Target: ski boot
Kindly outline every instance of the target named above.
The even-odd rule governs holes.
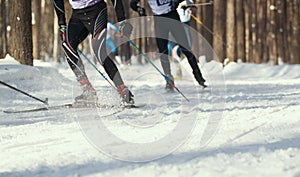
[[[205,84],[206,81],[203,77],[200,71],[195,73],[194,71],[193,73],[195,77],[195,78],[199,84],[200,85],[204,88],[208,86]]]
[[[75,104],[88,105],[96,105],[98,101],[98,99],[97,94],[95,90],[92,86],[87,78],[84,78],[80,80],[79,81],[82,87],[83,91],[83,93],[75,98]]]
[[[84,90],[82,94],[76,97],[75,98],[75,103],[82,104],[97,104],[98,100],[98,98],[95,90]]]
[[[117,90],[122,100],[121,101],[122,103],[121,104],[126,106],[129,105],[134,105],[134,100],[133,98],[134,96],[128,88],[128,87],[123,84],[121,85],[118,87],[117,86]]]

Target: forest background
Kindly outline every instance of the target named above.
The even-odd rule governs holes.
[[[199,4],[193,15],[199,20],[191,19],[191,27],[198,31],[207,41],[212,47],[222,63],[226,58],[230,61],[235,61],[240,60],[247,63],[266,63],[270,62],[275,65],[281,62],[289,64],[300,64],[300,32],[299,28],[300,18],[300,0],[214,0],[212,5],[200,5],[209,2],[204,0],[197,0],[194,4]],[[0,45],[0,58],[4,58],[8,54],[20,61],[20,63],[28,65],[33,65],[33,59],[39,59],[45,61],[54,60],[58,62],[62,61],[64,57],[62,52],[56,15],[55,14],[52,0],[34,0],[30,1],[18,0],[11,1],[5,0],[0,0],[1,11],[0,26],[1,30]],[[155,40],[151,38],[141,38],[133,41],[146,53],[157,51]],[[119,54],[124,61],[137,52],[126,45],[119,46]],[[126,15],[130,18],[139,16],[136,12],[132,11],[129,6],[130,0],[122,0],[126,11]],[[116,23],[116,18],[112,6],[111,1],[108,1],[108,6],[109,20]],[[146,26],[141,23],[137,28],[140,34],[153,29]],[[141,0],[140,5],[145,7],[147,14],[151,16],[151,11],[146,0]],[[86,40],[80,47],[85,53],[89,53],[89,40]],[[69,4],[66,0],[66,6],[67,18],[72,13]],[[193,40],[193,48],[201,48],[201,42]],[[143,64],[143,60],[139,57],[138,61]]]

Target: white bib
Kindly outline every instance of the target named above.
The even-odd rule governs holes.
[[[102,0],[69,0],[69,2],[71,5],[73,9],[82,9],[93,5],[101,1]]]
[[[155,15],[160,15],[165,14],[171,11],[171,9],[170,4],[171,0],[148,0],[148,2],[152,10],[154,16]]]

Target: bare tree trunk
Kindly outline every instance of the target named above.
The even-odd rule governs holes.
[[[235,21],[236,23],[235,14],[235,0],[227,0],[226,11],[227,14],[226,19],[226,37],[227,45],[226,52],[226,56],[229,60],[230,61],[236,61],[236,26]]]
[[[277,31],[278,39],[277,43],[278,47],[278,52],[279,56],[285,64],[291,61],[292,53],[293,53],[292,48],[292,44],[293,22],[293,2],[291,1],[287,1],[279,2],[281,1],[276,1],[277,5],[277,26],[278,24]],[[281,40],[281,45],[280,43]]]
[[[3,8],[4,10],[3,5],[4,7],[3,2],[3,0],[1,0],[0,3],[1,10],[0,23],[0,28],[2,32],[0,38],[0,59],[4,57],[5,55],[3,49],[4,51],[3,42],[4,44],[3,40],[4,42],[3,38],[4,40],[3,35],[3,30],[4,32],[3,28],[3,24],[4,26],[3,22],[5,19],[4,20],[5,16],[3,14]]]
[[[54,33],[53,48],[53,57],[54,61],[59,62],[60,62],[60,51],[61,47],[60,42],[58,31],[59,31],[58,20],[57,16],[55,14],[54,19]]]
[[[36,59],[40,59],[41,45],[42,45],[41,40],[41,1],[39,0],[34,0],[32,3],[32,9],[33,13],[32,20],[33,24],[32,22],[33,44],[33,57]]]
[[[218,59],[223,63],[224,59],[225,59],[226,51],[224,45],[223,46],[226,33],[226,23],[226,2],[222,0],[217,0],[219,1],[214,1],[214,9],[213,26],[213,30],[214,34],[213,39],[213,47],[217,55],[213,58]]]
[[[257,0],[257,5],[256,3],[257,9],[257,25],[256,31],[257,36],[256,40],[257,40],[255,49],[257,54],[256,57],[257,57],[255,62],[258,63],[262,63],[266,59],[264,56],[264,49],[266,38],[265,32],[266,28],[266,16],[265,12],[267,7],[266,6],[266,0]]]
[[[260,2],[262,2],[264,7],[263,10],[263,28],[261,32],[262,44],[262,61],[264,62],[268,62],[270,58],[269,59],[268,52],[268,44],[267,46],[268,40],[268,33],[267,29],[268,17],[268,11],[269,7],[268,4],[268,0],[263,0]]]
[[[251,34],[252,40],[251,42],[252,46],[252,50],[253,56],[252,61],[256,63],[260,63],[260,57],[258,51],[255,49],[257,49],[258,35],[258,25],[257,14],[258,16],[257,9],[257,0],[251,0],[251,12],[252,10],[251,17]]]
[[[244,3],[245,17],[244,15],[245,23],[245,62],[250,62],[251,58],[252,58],[252,54],[251,39],[251,17],[250,19],[251,13],[251,9],[249,0],[245,0]]]
[[[1,35],[0,44],[0,58],[6,57],[4,56],[6,55],[8,51],[7,40],[7,28],[6,30],[7,24],[7,4],[6,0],[1,0],[1,15],[0,20],[1,18],[0,27],[1,31],[2,31]]]
[[[203,11],[203,19],[202,17],[203,25],[208,29],[203,28],[199,25],[202,30],[203,37],[205,38],[210,46],[213,46],[213,34],[211,32],[213,28],[213,6],[211,5],[209,6],[203,7],[202,6],[201,11]],[[207,49],[204,52],[207,61],[211,60],[213,58],[212,53],[212,51],[208,49],[204,48],[205,49]]]
[[[22,64],[31,65],[32,67],[33,63],[33,54],[32,37],[31,16],[31,1],[16,0],[14,1],[9,1],[9,7],[11,30],[11,38],[10,43],[11,41],[10,50],[10,54]]]
[[[131,64],[131,50],[129,42],[127,42],[123,44],[122,47],[122,51],[124,58],[125,65],[126,64]],[[128,19],[130,16],[129,9],[130,11],[129,1],[122,1],[123,3],[125,14],[125,15]]]
[[[284,62],[285,58],[285,50],[288,49],[288,46],[285,46],[284,43],[284,26],[283,9],[283,2],[276,0],[276,6],[277,10],[276,17],[276,42],[278,55],[277,58],[281,58]],[[278,61],[277,63],[274,64],[278,64]]]
[[[237,59],[242,59],[240,60],[245,61],[245,21],[244,12],[243,1],[241,0],[236,0],[236,5],[235,10],[236,8],[236,21],[237,39]]]
[[[271,11],[271,17],[272,33],[271,31],[272,37],[272,47],[271,52],[274,57],[274,62],[273,62],[276,66],[278,63],[278,54],[277,50],[278,50],[277,44],[277,40],[276,29],[277,28],[276,21],[276,8],[275,10],[276,6],[275,7],[276,3],[276,0],[271,0],[271,7],[272,5],[274,6],[274,10]]]
[[[42,6],[42,10],[41,10],[43,21],[45,21],[48,23],[42,23],[41,26],[42,35],[41,36],[42,40],[41,57],[44,62],[49,56],[51,57],[53,53],[54,47],[54,39],[55,37],[57,38],[58,36],[54,36],[54,23],[57,23],[57,21],[54,21],[54,12],[53,1],[51,0],[41,0]]]
[[[293,14],[294,12],[292,19],[293,17],[293,21],[292,25],[293,27],[292,36],[292,53],[290,63],[295,64],[300,64],[300,28],[300,4],[299,0],[294,0],[293,3]]]

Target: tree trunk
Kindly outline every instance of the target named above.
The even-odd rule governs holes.
[[[203,11],[203,17],[202,22],[203,20],[203,25],[205,25],[207,29],[201,28],[202,29],[203,29],[202,33],[204,38],[205,38],[210,46],[214,45],[213,44],[213,34],[211,32],[213,28],[213,18],[212,20],[213,14],[213,6],[211,5],[204,7],[201,8],[201,11]],[[212,53],[212,51],[206,47],[204,53],[206,57],[206,60],[209,61],[213,58]]]
[[[266,37],[265,33],[266,27],[266,16],[265,12],[267,7],[266,6],[266,0],[257,0],[257,31],[257,36],[256,40],[257,40],[255,49],[257,54],[257,57],[255,62],[257,63],[261,63],[264,61],[266,61],[264,56],[265,50],[264,52],[264,47],[266,43]]]
[[[226,52],[226,56],[229,60],[230,61],[236,61],[236,26],[235,21],[236,23],[235,14],[235,0],[227,0],[226,9],[227,16],[226,17],[226,37],[227,45]]]
[[[251,20],[250,18],[251,14],[251,10],[249,0],[245,0],[244,3],[244,7],[243,5],[245,12],[244,20],[245,22],[245,62],[250,62],[252,56],[251,39]]]
[[[59,31],[58,27],[59,29],[58,22],[58,18],[55,14],[54,19],[54,33],[53,48],[53,53],[52,53],[54,61],[59,62],[60,62],[60,53],[61,49],[60,51],[61,48],[59,35]]]
[[[276,17],[276,42],[278,55],[277,58],[280,58],[283,62],[285,59],[285,50],[288,49],[288,46],[285,46],[284,41],[284,26],[283,9],[283,2],[276,0],[276,6],[277,10]],[[276,63],[274,64],[279,64],[277,63]]]
[[[277,30],[276,19],[276,9],[275,9],[271,11],[271,17],[272,21],[271,19],[272,27],[272,48],[271,52],[274,57],[274,62],[273,62],[276,66],[278,63],[278,54],[277,50],[278,50],[277,44],[276,40],[277,42],[276,28]],[[275,8],[276,2],[276,0],[271,0],[271,6],[272,4]]]
[[[52,55],[54,51],[54,38],[57,38],[57,40],[60,40],[59,35],[55,36],[54,31],[54,23],[56,24],[59,22],[55,21],[54,20],[54,15],[56,16],[54,13],[53,1],[51,0],[42,0],[42,10],[41,10],[43,21],[45,21],[48,23],[42,23],[41,26],[42,35],[41,39],[42,39],[41,57],[44,62],[46,60],[48,56],[52,56]],[[68,6],[67,5],[65,10],[70,10],[66,8],[70,7]],[[58,32],[58,29],[56,29],[56,32]],[[61,52],[57,53],[60,54]],[[58,61],[60,60],[55,60]]]
[[[258,11],[257,13],[258,9],[257,0],[251,0],[251,12],[252,10],[251,17],[251,35],[252,39],[251,43],[252,41],[252,50],[253,56],[252,61],[256,63],[261,63],[259,54],[257,50],[258,40],[258,19],[257,21]]]
[[[1,8],[1,15],[0,20],[1,18],[0,27],[1,31],[2,31],[0,39],[0,58],[6,57],[4,56],[6,55],[8,51],[6,50],[8,50],[7,41],[7,10],[6,11],[7,7],[7,3],[6,0],[2,0],[0,1],[1,5],[0,4]]]
[[[4,10],[3,5],[4,7],[3,2],[3,0],[1,0],[0,3],[1,10],[0,23],[0,28],[2,32],[0,38],[0,59],[4,57],[5,55],[3,49],[4,49],[3,44],[4,43],[3,40],[4,42],[3,38],[4,40],[3,35],[3,30],[4,32],[3,27],[3,23],[5,16],[3,14],[3,8]]]
[[[300,4],[299,0],[294,0],[293,3],[293,14],[294,12],[292,19],[293,17],[293,21],[292,25],[293,27],[292,36],[292,54],[290,62],[292,64],[300,64],[300,28]]]
[[[213,39],[213,45],[214,51],[215,51],[217,56],[214,56],[214,59],[216,59],[223,63],[225,56],[226,51],[224,46],[223,44],[227,42],[223,39],[225,39],[226,31],[226,7],[226,1],[220,0],[216,1],[214,1],[214,5],[213,6],[214,10],[213,25],[213,30],[214,34]]]
[[[236,8],[235,6],[236,12],[236,21],[237,39],[237,59],[242,59],[240,60],[245,61],[245,27],[244,14],[243,1],[241,0],[236,0]]]
[[[22,64],[31,65],[32,67],[33,63],[33,54],[32,37],[31,16],[31,1],[16,0],[14,1],[9,1],[9,7],[11,31],[11,39],[10,52],[11,56],[12,56]]]
[[[33,55],[34,59],[40,59],[41,45],[42,45],[41,40],[41,1],[39,0],[35,0],[33,1],[32,2],[32,9],[33,13],[32,20],[32,24],[33,42]]]

